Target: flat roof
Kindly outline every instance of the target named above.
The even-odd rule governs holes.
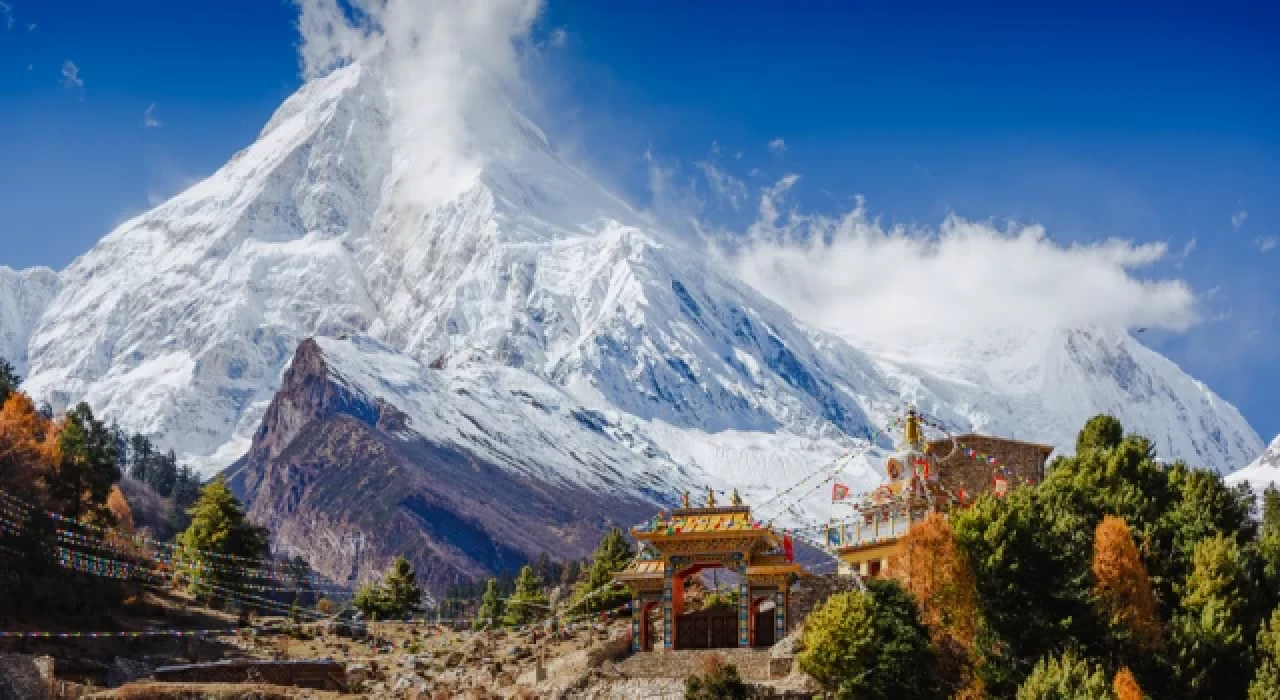
[[[1046,456],[1051,453],[1056,449],[1054,446],[1012,439],[996,436],[973,433],[967,433],[953,436],[962,443],[967,438],[975,438],[997,442],[1034,448],[1044,453]],[[949,444],[952,439],[944,438],[927,441],[927,445],[931,447],[935,445]]]

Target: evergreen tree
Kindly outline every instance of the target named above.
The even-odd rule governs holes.
[[[492,578],[488,580],[477,617],[473,625],[475,629],[482,629],[487,626],[496,627],[502,623],[505,611],[504,601],[500,592],[497,580]]]
[[[1248,689],[1248,700],[1274,700],[1280,697],[1280,608],[1272,613],[1269,623],[1263,626],[1258,635],[1256,646],[1256,654],[1259,660],[1257,671]]]
[[[585,584],[579,587],[578,600],[583,600],[590,595],[584,604],[586,609],[590,611],[609,610],[629,600],[630,594],[625,589],[607,590],[612,581],[612,574],[625,568],[634,558],[635,552],[620,529],[615,526],[603,539],[595,551]]]
[[[369,620],[387,619],[386,611],[388,607],[385,588],[375,581],[364,584],[357,589],[352,601],[352,605],[363,613]]]
[[[11,393],[15,392],[21,383],[21,378],[17,375],[14,367],[4,358],[0,358],[0,406],[7,400]]]
[[[180,548],[180,569],[187,576],[192,592],[204,598],[225,595],[225,591],[213,587],[236,589],[243,581],[243,569],[262,561],[268,552],[267,530],[248,522],[243,506],[234,496],[220,477],[205,486],[190,513],[192,523],[176,538]]]
[[[1248,582],[1240,548],[1231,537],[1216,535],[1203,541],[1195,548],[1193,569],[1182,589],[1181,608],[1170,625],[1176,656],[1173,667],[1186,698],[1243,697],[1249,676],[1245,615],[1248,598]]]
[[[1076,445],[1076,454],[1083,455],[1093,450],[1107,451],[1119,445],[1123,438],[1123,428],[1119,420],[1109,415],[1098,415],[1089,419],[1078,435]]]
[[[58,440],[59,456],[56,472],[49,484],[49,489],[61,513],[70,518],[94,517],[109,523],[111,518],[109,510],[105,506],[112,485],[119,480],[115,442],[106,426],[95,419],[89,405],[81,403],[68,413],[61,427]]]
[[[510,626],[517,626],[531,623],[546,616],[547,596],[543,588],[542,582],[532,566],[526,565],[522,569],[515,582],[515,591],[507,602],[504,623]]]
[[[289,576],[293,587],[293,605],[310,606],[315,601],[316,597],[312,582],[314,574],[307,560],[298,554],[288,561]]]
[[[154,455],[154,448],[147,436],[136,434],[130,438],[128,464],[129,475],[135,480],[143,482],[149,482],[149,473]]]
[[[423,592],[416,582],[416,575],[409,561],[402,556],[395,559],[382,584],[386,592],[387,605],[386,614],[387,618],[402,618],[420,609]]]
[[[152,465],[148,471],[148,482],[159,495],[166,498],[170,497],[173,493],[179,472],[176,455],[172,449],[167,453],[154,456]]]
[[[1092,664],[1069,650],[1062,656],[1043,659],[1036,664],[1030,675],[1019,688],[1016,695],[1017,700],[1114,700],[1113,691],[1102,668]]]
[[[1280,602],[1280,491],[1270,484],[1263,493],[1263,507],[1261,529],[1256,547],[1258,556],[1262,566],[1262,577],[1272,603]]]
[[[873,580],[867,583],[867,592],[838,593],[811,614],[805,624],[802,653],[797,657],[801,668],[837,698],[877,700],[908,700],[946,697],[936,677],[936,660],[929,644],[928,633],[909,594],[893,581]]]

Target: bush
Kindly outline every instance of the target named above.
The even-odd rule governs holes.
[[[927,629],[920,621],[914,601],[895,581],[870,581],[867,593],[851,592],[836,594],[808,617],[803,638],[804,651],[798,657],[800,667],[835,697],[864,700],[908,700],[944,697],[938,681],[936,657],[930,647]]]
[[[685,700],[747,700],[747,688],[740,676],[736,666],[726,663],[722,657],[712,656],[704,661],[701,675],[688,677],[685,683]]]

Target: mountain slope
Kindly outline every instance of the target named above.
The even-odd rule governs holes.
[[[609,526],[624,526],[648,516],[657,491],[682,479],[679,469],[659,455],[626,448],[605,433],[581,428],[592,419],[566,395],[522,379],[520,373],[500,368],[471,371],[431,370],[371,339],[321,339],[302,342],[246,458],[229,470],[231,486],[247,501],[251,518],[271,528],[276,548],[289,554],[302,554],[320,572],[337,580],[357,581],[384,570],[395,555],[407,554],[424,582],[438,591],[448,584],[510,572],[544,552],[559,558],[586,556]],[[513,375],[495,382],[494,373]]]
[[[377,340],[389,358],[362,375],[374,378],[400,361],[468,374],[471,385],[569,397],[589,418],[568,425],[557,441],[605,456],[599,436],[663,464],[664,494],[694,482],[742,488],[755,499],[766,498],[868,436],[888,444],[878,431],[911,400],[960,429],[978,429],[1069,447],[1082,420],[1099,411],[1116,411],[1129,430],[1151,435],[1161,453],[1230,471],[1256,455],[1262,443],[1235,409],[1123,332],[1074,329],[971,343],[963,338],[908,352],[858,347],[805,326],[693,246],[668,235],[558,156],[538,128],[513,111],[478,137],[474,157],[439,189],[389,139],[394,99],[374,68],[354,63],[304,87],[277,111],[256,142],[211,177],[162,206],[122,225],[62,273],[62,286],[31,335],[29,391],[59,407],[83,398],[130,430],[146,432],[211,473],[248,453],[294,353],[304,339],[353,335]],[[599,486],[597,471],[553,451],[529,453],[523,468],[547,483]],[[442,389],[417,370],[374,394],[387,401],[400,394],[437,396]],[[871,459],[856,461],[847,476],[857,487],[876,483]],[[501,463],[484,436],[464,432],[470,453]],[[519,423],[509,423],[512,445],[530,445]],[[827,516],[817,497],[805,508],[814,518]],[[672,464],[686,470],[682,479],[670,478]],[[492,405],[513,411],[506,394]],[[441,414],[440,425],[461,425]]]
[[[1280,484],[1280,436],[1277,436],[1266,450],[1253,462],[1246,467],[1231,474],[1226,478],[1227,482],[1233,485],[1248,482],[1261,499],[1261,493],[1269,486]]]
[[[0,265],[0,356],[12,364],[20,375],[25,375],[28,367],[28,346],[31,334],[58,291],[59,282],[57,273],[47,268],[35,268],[19,271]]]

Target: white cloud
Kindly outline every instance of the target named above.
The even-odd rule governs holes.
[[[521,75],[521,50],[528,48],[529,32],[542,4],[536,0],[495,0],[488,2],[445,0],[428,3],[415,0],[295,0],[299,8],[300,56],[304,75],[311,79],[352,61],[365,60],[378,63],[392,95],[392,112],[388,132],[393,152],[398,153],[396,178],[404,191],[422,205],[431,206],[461,194],[474,181],[488,154],[508,143],[513,134],[522,133],[512,106],[529,97]]]
[[[77,89],[85,87],[83,79],[79,77],[79,67],[69,59],[64,61],[62,68],[63,86],[69,89]]]
[[[784,139],[780,138],[777,138],[769,142],[768,147],[770,151],[776,155],[780,156],[784,154],[786,150],[786,145]]]
[[[1260,253],[1266,253],[1274,249],[1280,244],[1280,240],[1275,237],[1268,236],[1266,237],[1259,237],[1255,239],[1255,243]]]
[[[1232,215],[1231,220],[1232,227],[1235,231],[1239,231],[1248,216],[1248,211],[1242,208],[1240,211]]]
[[[144,126],[148,128],[158,128],[162,126],[162,123],[154,115],[154,111],[156,107],[156,103],[151,103],[144,112]]]
[[[741,180],[717,167],[712,161],[699,161],[695,165],[703,174],[712,193],[721,200],[728,203],[735,210],[739,209],[748,199],[748,189],[746,184]]]
[[[562,48],[567,42],[568,36],[567,31],[563,28],[556,28],[550,33],[548,41],[549,45],[554,48]]]
[[[16,20],[12,10],[12,6],[5,2],[0,1],[0,18],[2,18],[6,26],[6,30],[12,30]]]
[[[949,216],[936,230],[910,230],[902,226],[887,228],[868,216],[861,198],[854,210],[837,217],[786,212],[786,194],[797,180],[790,175],[762,192],[759,217],[743,241],[723,243],[716,250],[747,282],[813,326],[851,338],[889,344],[909,344],[948,334],[1095,325],[1185,330],[1198,320],[1195,298],[1187,284],[1178,279],[1146,280],[1137,273],[1167,255],[1166,244],[1114,240],[1084,245],[1065,245],[1052,240],[1040,225],[1006,227]]]

